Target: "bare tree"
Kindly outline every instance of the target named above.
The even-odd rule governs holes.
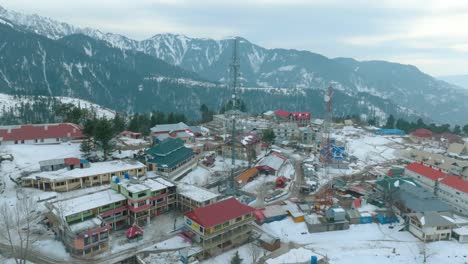
[[[253,243],[249,243],[248,249],[249,249],[250,256],[252,257],[252,263],[257,263],[258,259],[262,257],[263,253],[263,249],[259,247],[256,243],[252,242]]]
[[[30,251],[31,245],[34,241],[31,237],[32,223],[35,217],[33,213],[35,209],[33,200],[29,198],[22,198],[17,200],[16,206],[9,206],[5,201],[0,207],[0,224],[3,229],[0,233],[0,237],[5,241],[9,247],[16,264],[26,264],[26,260]]]

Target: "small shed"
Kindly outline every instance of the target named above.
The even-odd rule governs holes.
[[[363,212],[359,214],[361,215],[360,218],[360,224],[363,224],[372,223],[372,215],[368,212]]]
[[[358,210],[354,209],[351,209],[346,211],[346,218],[349,222],[351,224],[360,224],[360,220],[361,216]]]
[[[259,238],[260,246],[269,251],[273,251],[279,248],[280,248],[281,244],[280,238],[277,237],[267,233],[262,233],[262,234]]]
[[[334,207],[330,208],[325,212],[327,220],[332,221],[341,221],[345,220],[345,211],[343,208],[339,207]]]
[[[389,224],[399,222],[398,217],[390,210],[385,209],[383,210],[377,210],[376,213],[376,217],[377,221],[381,224]]]
[[[452,237],[458,241],[458,242],[463,243],[468,243],[468,226],[464,226],[462,227],[456,228],[452,230]]]
[[[262,212],[264,216],[263,224],[264,223],[268,223],[276,221],[280,221],[287,217],[288,215],[287,211],[281,206],[279,205],[273,205],[265,207],[265,208]]]
[[[295,210],[297,211],[289,211],[290,216],[292,217],[293,221],[297,223],[302,222],[306,221],[305,220],[304,218],[305,214],[304,213],[299,211],[300,210]]]

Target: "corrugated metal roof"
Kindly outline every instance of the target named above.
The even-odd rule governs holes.
[[[241,203],[235,198],[231,198],[203,207],[197,208],[190,212],[185,214],[189,218],[206,228],[215,226],[226,222],[232,219],[254,212],[255,208],[249,206]]]

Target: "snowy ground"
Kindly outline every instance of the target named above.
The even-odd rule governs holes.
[[[362,264],[373,263],[423,263],[424,255],[423,251],[426,251],[427,263],[468,263],[468,254],[466,244],[461,244],[455,241],[443,241],[424,244],[407,231],[398,232],[398,228],[389,229],[387,225],[371,224],[351,225],[349,230],[337,231],[318,233],[308,233],[307,228],[305,223],[294,223],[290,217],[284,220],[261,225],[262,229],[269,233],[281,237],[282,242],[293,242],[320,255],[329,257],[331,263],[341,264],[342,263],[358,263]]]
[[[229,263],[236,252],[237,251],[239,252],[239,256],[243,259],[242,263],[245,264],[253,264],[252,254],[252,250],[258,251],[257,253],[261,257],[265,255],[268,255],[270,252],[262,249],[257,246],[250,243],[243,245],[240,247],[227,251],[219,255],[201,262],[203,264],[212,264],[225,263]]]

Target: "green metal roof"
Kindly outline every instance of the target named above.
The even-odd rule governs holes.
[[[193,156],[193,150],[184,146],[183,140],[176,138],[168,138],[163,141],[157,145],[147,150],[146,154],[148,158],[146,162],[155,163],[158,168],[171,168]]]
[[[184,147],[184,143],[181,139],[177,138],[176,139],[172,138],[167,138],[157,145],[151,148],[146,151],[146,154],[153,155],[158,155],[160,156],[167,155],[171,152]]]
[[[404,177],[389,177],[387,176],[380,180],[375,183],[382,187],[385,191],[392,190],[396,188],[399,188],[400,185],[405,184],[410,184],[414,186],[419,186],[412,178]]]

